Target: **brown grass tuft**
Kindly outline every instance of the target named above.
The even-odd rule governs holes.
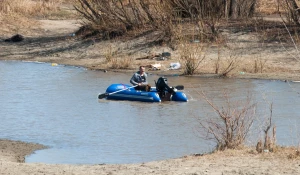
[[[261,13],[268,14],[273,14],[278,12],[278,6],[277,4],[278,0],[258,0],[257,2],[257,6],[256,10]]]
[[[133,59],[130,57],[124,57],[120,58],[112,58],[109,64],[110,64],[110,68],[113,69],[127,69],[131,68]]]

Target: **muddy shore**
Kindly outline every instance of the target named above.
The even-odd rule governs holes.
[[[81,165],[30,163],[24,163],[24,156],[31,154],[35,150],[45,148],[41,145],[33,143],[27,143],[16,141],[0,140],[0,174],[10,174],[14,175],[27,174],[35,174],[39,175],[48,174],[54,174],[58,175],[69,174],[77,175],[86,174],[139,174],[154,174],[177,175],[181,174],[200,175],[204,174],[217,175],[222,174],[229,175],[252,174],[283,174],[296,175],[300,173],[300,159],[295,148],[280,148],[274,153],[269,153],[258,154],[255,149],[247,148],[240,150],[229,150],[222,152],[217,152],[212,154],[200,155],[189,155],[181,158],[159,161],[135,164],[109,165],[102,164],[100,165]]]

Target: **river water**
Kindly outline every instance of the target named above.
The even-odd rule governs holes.
[[[300,83],[264,80],[228,79],[170,76],[167,77],[170,85],[183,85],[190,102],[184,103],[173,102],[151,103],[120,101],[98,100],[97,95],[104,92],[111,83],[128,83],[132,73],[121,73],[93,71],[78,67],[58,65],[47,63],[24,62],[14,61],[0,61],[0,138],[38,143],[48,146],[47,149],[37,151],[26,158],[26,162],[34,162],[72,164],[99,164],[104,163],[108,164],[137,163],[174,158],[195,153],[204,153],[213,150],[215,143],[200,136],[198,130],[200,120],[212,117],[213,112],[210,106],[205,102],[200,94],[202,91],[217,104],[222,104],[224,100],[222,93],[228,88],[233,99],[243,100],[250,92],[254,101],[258,103],[257,108],[257,121],[263,121],[268,115],[268,101],[273,103],[272,123],[277,126],[277,143],[281,145],[298,145],[300,140],[300,133],[297,129],[300,124]],[[253,145],[262,134],[256,134],[264,127],[258,124],[251,131],[247,144]],[[160,75],[149,75],[149,82],[153,85]]]

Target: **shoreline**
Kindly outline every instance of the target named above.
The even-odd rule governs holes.
[[[5,139],[0,139],[0,161],[9,161],[21,163],[25,163],[25,158],[26,156],[31,154],[38,150],[44,149],[48,148],[45,146],[40,144],[34,143],[29,143],[20,141],[16,141]]]
[[[147,46],[148,40],[144,38],[153,38],[155,34],[151,33],[139,38],[132,38],[127,41],[119,40],[108,41],[104,40],[96,41],[92,38],[83,39],[79,36],[73,37],[68,36],[66,32],[57,26],[57,28],[52,26],[53,21],[44,19],[41,23],[45,31],[50,31],[58,34],[53,36],[49,36],[44,32],[39,33],[38,35],[25,37],[24,41],[18,43],[14,43],[1,41],[0,46],[1,50],[0,55],[0,60],[32,61],[48,63],[54,63],[73,66],[78,66],[97,71],[130,72],[134,72],[138,70],[139,65],[146,65],[161,64],[161,70],[152,71],[147,70],[148,73],[170,76],[174,74],[179,75],[183,75],[183,64],[179,70],[168,70],[170,63],[179,61],[182,65],[181,53],[180,49],[174,50],[167,46]],[[291,81],[300,81],[300,62],[298,50],[290,43],[285,43],[284,46],[276,42],[262,43],[254,33],[248,33],[227,31],[223,33],[228,39],[227,43],[219,48],[214,45],[208,46],[204,52],[197,56],[205,58],[198,67],[195,76],[204,78],[209,77],[221,77],[215,73],[218,58],[222,60],[219,64],[219,75],[229,64],[231,60],[234,65],[234,70],[228,73],[228,77],[223,78],[240,78]],[[70,21],[63,20],[61,21],[54,21],[70,27],[70,32],[78,30],[78,25],[74,25],[74,21]],[[163,52],[170,52],[171,56],[170,59],[164,60],[154,59],[153,56],[161,54]],[[109,62],[108,57],[121,61],[118,63]],[[189,43],[189,47],[201,47],[193,43]],[[125,68],[119,68],[121,64],[126,64]],[[116,69],[112,69],[113,64],[117,64]],[[197,54],[190,50],[190,54]],[[139,45],[145,45],[145,47],[139,47]],[[1,35],[0,39],[6,38]]]
[[[192,75],[184,75],[181,70],[155,70],[157,71],[151,70],[150,70],[145,71],[149,74],[163,76],[184,76],[188,77],[190,76],[194,77],[207,78],[223,78],[244,79],[265,80],[289,82],[296,82],[296,83],[300,81],[300,74],[293,74],[287,73],[283,74],[269,73],[258,73],[254,74],[250,73],[239,74],[235,74],[228,77],[224,77],[216,74],[208,73],[200,73]],[[49,61],[40,61],[39,59],[35,60],[35,59],[31,60],[13,59],[1,59],[0,57],[0,60],[5,61],[15,61],[26,62],[41,63],[58,64],[66,66],[80,67],[83,68],[93,71],[107,72],[108,71],[118,73],[132,73],[136,71],[135,69],[114,69],[96,68],[92,66],[88,66],[84,64],[75,63],[72,64],[72,60],[65,61],[67,60],[62,59],[55,62]]]
[[[295,175],[300,173],[300,157],[297,153],[297,148],[290,147],[280,148],[274,153],[269,152],[258,154],[255,150],[255,148],[246,148],[235,150],[227,150],[220,152],[216,152],[208,154],[190,155],[178,158],[159,161],[131,164],[97,164],[89,165],[57,164],[31,163],[22,163],[26,155],[32,153],[36,150],[45,148],[44,146],[37,144],[18,141],[13,141],[4,139],[0,139],[0,174],[9,174],[13,175],[26,174],[38,174],[36,175],[53,174],[59,175],[68,174],[76,175],[89,174],[91,175],[96,174],[110,175],[127,174],[135,174],[139,175],[144,174],[154,174],[175,175],[184,174],[197,175],[208,174],[217,175],[221,174],[230,175],[253,174],[284,174]]]

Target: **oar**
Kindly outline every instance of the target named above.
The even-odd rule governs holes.
[[[178,90],[184,90],[184,86],[182,85],[178,85],[174,87]]]
[[[131,88],[133,88],[139,85],[136,85],[134,86],[123,89],[110,93],[106,93],[100,94],[98,95],[98,99],[106,98],[108,96],[119,92],[127,90]]]
[[[174,87],[175,89],[180,90],[184,90],[184,86],[182,85],[178,85]],[[153,88],[157,88],[155,87],[150,87]]]

